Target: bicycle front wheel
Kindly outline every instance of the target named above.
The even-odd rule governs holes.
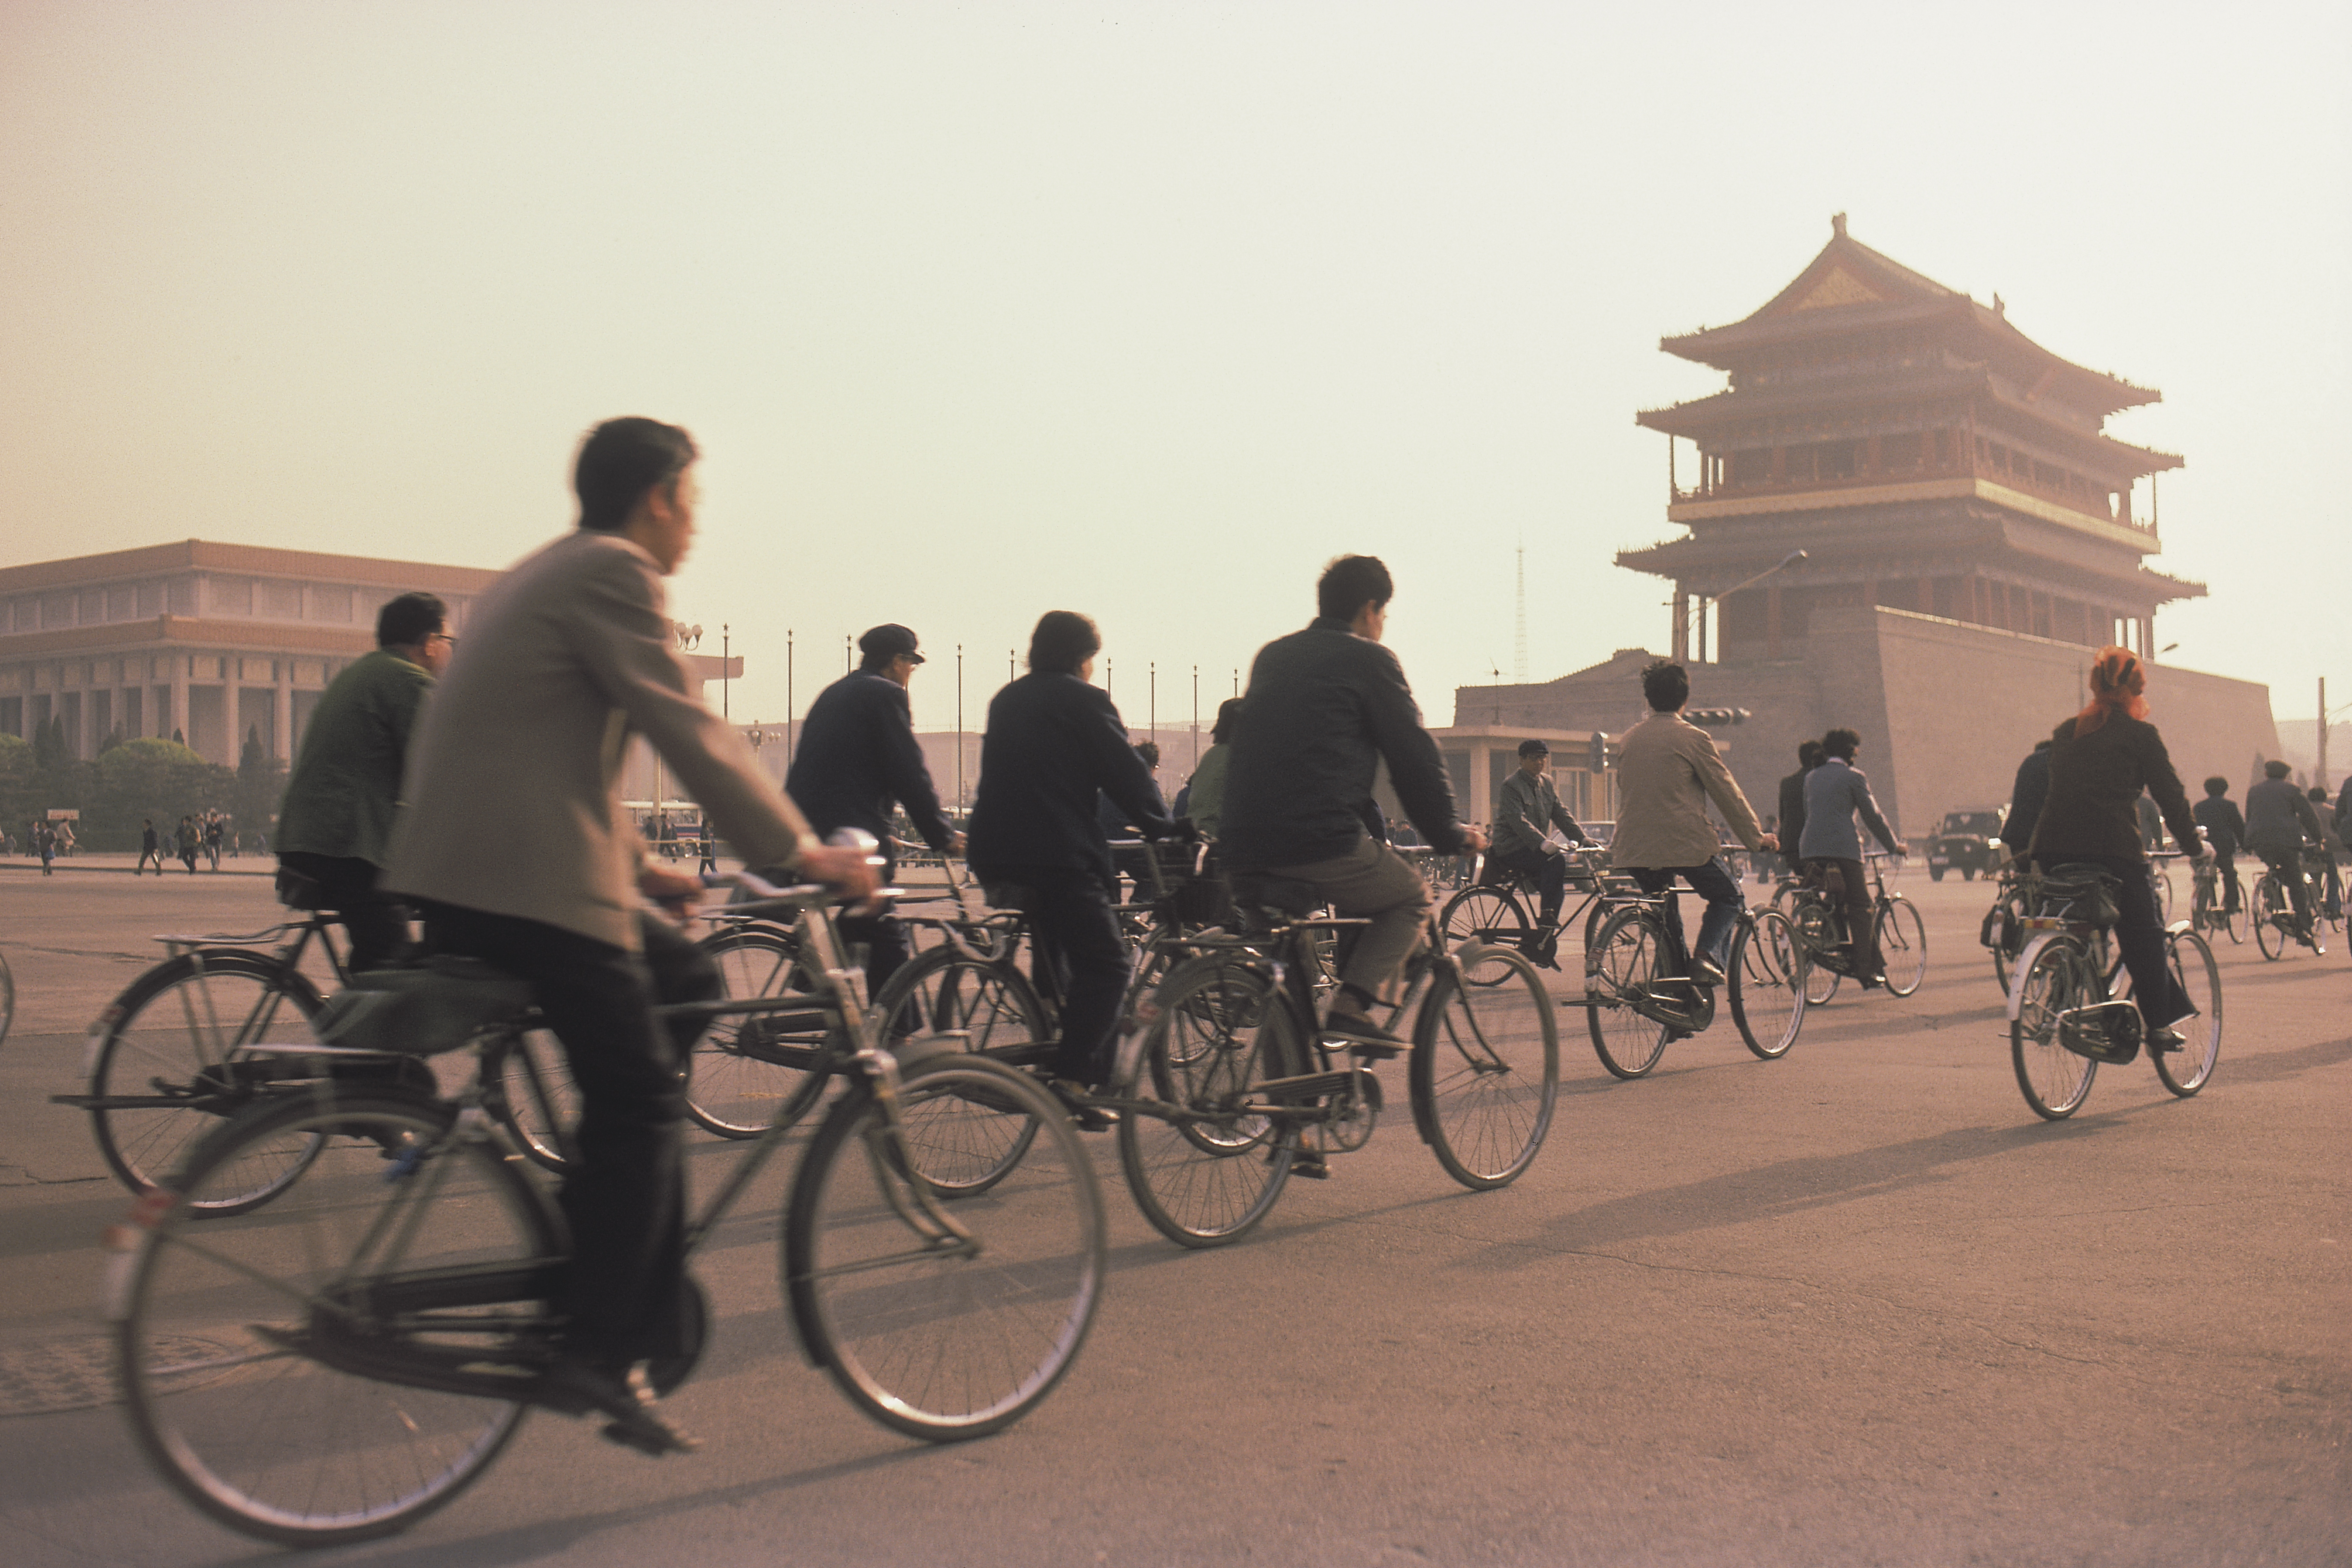
[[[2171,934],[2168,943],[2168,965],[2196,1011],[2175,1025],[2185,1039],[2179,1051],[2154,1052],[2153,1061],[2159,1079],[2170,1092],[2184,1098],[2196,1094],[2210,1080],[2217,1061],[2222,1030],[2222,1000],[2218,966],[2207,941],[2193,933]]]
[[[931,1237],[908,1171],[880,1104],[862,1089],[841,1099],[814,1136],[794,1179],[783,1234],[784,1286],[804,1347],[854,1405],[887,1427],[940,1442],[988,1435],[1020,1418],[1048,1395],[1076,1357],[1097,1305],[1106,1263],[1106,1226],[1097,1186],[1076,1131],[1047,1093],[1023,1073],[985,1059],[942,1053],[908,1068],[898,1085],[903,1119],[911,1131],[932,1107],[971,1103],[1018,1106],[1040,1129],[1018,1171],[948,1210],[970,1242]]]
[[[1042,1004],[1023,977],[1008,964],[975,958],[942,946],[899,969],[884,988],[875,1008],[887,1038],[950,1037],[961,1050],[972,1053],[1021,1052],[1052,1040]],[[947,1197],[983,1191],[1019,1165],[1038,1129],[1029,1116],[964,1103],[936,1107],[929,1115],[917,1152],[922,1175]]]
[[[532,1029],[511,1040],[499,1056],[500,1120],[527,1158],[543,1168],[559,1172],[566,1169],[580,1112],[579,1096],[563,1047],[550,1030]]]
[[[1728,1000],[1733,1018],[1749,1051],[1762,1060],[1776,1060],[1786,1055],[1799,1038],[1806,1010],[1806,950],[1801,938],[1786,918],[1768,908],[1759,912],[1738,931],[1731,952],[1727,976]]]
[[[1270,1211],[1286,1182],[1297,1148],[1297,1131],[1265,1115],[1242,1113],[1256,1083],[1305,1071],[1305,1037],[1294,1006],[1265,970],[1213,957],[1183,965],[1160,989],[1155,1015],[1145,1039],[1136,1092],[1147,1092],[1171,1108],[1168,1117],[1135,1112],[1121,1116],[1118,1133],[1122,1168],[1141,1213],[1162,1235],[1182,1246],[1198,1249],[1224,1245],[1249,1232]]]
[[[1503,888],[1481,885],[1465,888],[1444,905],[1439,919],[1444,945],[1450,952],[1470,940],[1523,950],[1534,925],[1524,906],[1513,894]],[[1486,971],[1498,983],[1503,977],[1501,971]]]
[[[2235,907],[2225,909],[2222,918],[2223,925],[2232,945],[2243,945],[2249,933],[2248,900],[2243,894],[2242,886],[2235,889],[2240,894]]]
[[[105,1010],[87,1085],[97,1143],[110,1169],[134,1193],[162,1187],[207,1134],[268,1092],[289,1091],[312,1070],[294,1047],[316,1042],[309,1022],[321,1003],[307,981],[257,953],[222,950],[184,954],[157,966],[131,983]],[[205,1212],[226,1213],[258,1206],[298,1178],[317,1144],[281,1142],[248,1151],[240,1173],[215,1172],[202,1196],[189,1200]]]
[[[2276,961],[2282,957],[2291,939],[2288,934],[2292,920],[2292,907],[2284,886],[2275,874],[2266,874],[2256,883],[2252,920],[2258,946],[2265,961]]]
[[[495,1145],[450,1138],[453,1111],[421,1098],[299,1096],[222,1127],[191,1159],[160,1219],[116,1265],[128,1270],[109,1313],[115,1318],[121,1384],[133,1433],[145,1454],[175,1489],[211,1517],[251,1537],[298,1546],[318,1546],[393,1533],[448,1501],[479,1476],[523,1420],[522,1403],[379,1381],[349,1370],[367,1345],[432,1343],[498,1356],[509,1351],[516,1301],[404,1311],[396,1333],[379,1294],[394,1278],[430,1272],[439,1283],[467,1273],[510,1281],[502,1295],[543,1281],[557,1253],[556,1226],[542,1199]],[[256,1153],[310,1141],[324,1145],[303,1181],[260,1213],[241,1214],[233,1204]]]
[[[1633,998],[1646,997],[1664,965],[1664,933],[1654,918],[1639,907],[1621,909],[1611,915],[1592,939],[1586,955],[1586,992],[1589,1031],[1602,1067],[1619,1079],[1633,1080],[1649,1073],[1662,1056],[1670,1032],[1667,1026],[1633,1009]]]
[[[753,1138],[821,1089],[808,1071],[819,1055],[824,1025],[787,1013],[720,1016],[712,1019],[697,1041],[691,1056],[686,1110],[698,1125],[724,1139]],[[719,970],[727,1000],[750,1000],[781,994],[795,986],[798,946],[789,934],[765,926],[738,925],[714,932],[699,945]]]
[[[1915,904],[1899,895],[1891,895],[1875,915],[1875,938],[1889,995],[1903,998],[1916,992],[1923,981],[1927,960],[1927,939],[1923,921]]]
[[[2060,1120],[2071,1115],[2086,1098],[2098,1063],[2067,1049],[2059,1041],[2059,1014],[2105,998],[2104,989],[2090,974],[2086,958],[2066,941],[2053,941],[2041,947],[2020,977],[2011,1027],[2012,1063],[2019,1086],[2029,1106],[2045,1120]]]
[[[1554,1004],[1530,961],[1515,949],[1489,946],[1461,950],[1461,984],[1451,968],[1435,975],[1417,1017],[1408,1085],[1420,1133],[1446,1173],[1467,1188],[1481,1189],[1505,1186],[1526,1170],[1542,1146],[1556,1104],[1559,1069],[1558,1028]]]

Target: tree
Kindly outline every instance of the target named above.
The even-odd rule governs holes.
[[[235,801],[230,810],[237,831],[275,833],[275,812],[282,795],[286,770],[283,764],[264,750],[256,727],[250,727],[242,748],[236,778]]]
[[[61,716],[55,715],[37,724],[33,740],[35,765],[44,770],[49,769],[67,758],[68,750]]]
[[[95,773],[83,837],[97,847],[135,848],[142,819],[154,821],[160,833],[175,827],[181,816],[230,807],[238,782],[233,770],[208,763],[183,744],[153,737],[133,738],[104,753],[91,767]]]

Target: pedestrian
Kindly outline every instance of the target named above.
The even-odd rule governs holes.
[[[140,858],[134,869],[134,875],[142,874],[151,859],[160,878],[163,870],[159,843],[159,836],[151,819],[142,819],[142,825]]]
[[[45,821],[36,824],[35,830],[37,852],[41,861],[44,875],[52,875],[57,846],[56,831]]]
[[[203,831],[203,844],[212,871],[217,873],[221,857],[224,821],[217,810],[208,813]]]
[[[201,834],[192,815],[184,815],[177,831],[177,852],[189,875],[194,875],[201,845]]]
[[[410,911],[378,887],[400,803],[412,733],[424,703],[457,643],[446,632],[446,607],[436,595],[413,591],[388,601],[377,614],[377,647],[342,670],[319,699],[287,783],[279,837],[280,893],[291,901],[307,881],[316,900],[341,915],[352,945],[348,965],[353,970],[379,968],[395,960],[408,944]]]
[[[697,873],[716,873],[718,870],[715,855],[715,839],[712,827],[707,819],[699,825],[699,856]]]

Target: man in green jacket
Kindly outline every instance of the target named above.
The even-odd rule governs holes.
[[[446,632],[446,606],[436,595],[412,591],[387,601],[377,617],[378,649],[343,670],[326,690],[311,717],[281,806],[278,837],[281,870],[315,883],[319,903],[341,914],[351,942],[350,968],[380,967],[399,954],[407,938],[406,907],[375,891],[398,807],[411,731],[426,692],[445,664],[455,640]]]

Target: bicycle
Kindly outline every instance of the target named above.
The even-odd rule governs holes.
[[[2326,954],[2326,945],[2321,934],[2320,889],[2314,885],[2307,868],[2296,870],[2305,883],[2306,915],[2298,916],[2286,884],[2278,870],[2268,865],[2254,886],[2252,921],[2259,950],[2266,961],[2279,961],[2291,943],[2306,945],[2315,956]]]
[[[2022,921],[2032,913],[2025,891],[2025,874],[2019,861],[2010,861],[2000,871],[1994,898],[1980,925],[1979,942],[1989,952],[1997,981],[2004,997],[2009,992],[2016,959],[2025,939]]]
[[[1488,880],[1466,886],[1445,903],[1439,915],[1439,926],[1449,946],[1471,940],[1516,947],[1532,956],[1548,945],[1554,949],[1567,931],[1582,924],[1582,946],[1589,946],[1612,901],[1640,894],[1638,884],[1626,873],[1610,870],[1608,850],[1595,844],[1568,849],[1568,892],[1584,895],[1573,912],[1557,915],[1548,927],[1529,915],[1529,902],[1537,891],[1527,874],[1512,872],[1495,881],[1490,864]]]
[[[2232,864],[2224,882],[2217,860],[2210,860],[2194,865],[2190,920],[2191,929],[2200,933],[2210,931],[2225,932],[2232,945],[2243,945],[2249,930],[2248,904],[2243,884]]]
[[[1874,941],[1883,972],[1882,981],[1890,996],[1905,998],[1916,991],[1923,981],[1927,959],[1925,924],[1916,906],[1903,894],[1887,893],[1881,862],[1900,857],[1873,853],[1864,856],[1865,872],[1871,880]],[[1822,995],[1807,995],[1810,1005],[1821,1005],[1835,993],[1837,978],[1852,973],[1843,904],[1832,905],[1818,884],[1807,884],[1798,890],[1791,924],[1805,943],[1810,966],[1833,977],[1829,986],[1812,985]]]
[[[213,1133],[168,1188],[145,1196],[110,1237],[107,1300],[128,1416],[142,1450],[182,1495],[221,1523],[263,1540],[311,1547],[389,1534],[450,1501],[484,1472],[535,1404],[587,1414],[541,1381],[558,1352],[562,1324],[546,1306],[565,1258],[560,1218],[516,1162],[487,1104],[496,1076],[485,1066],[454,1101],[398,1090],[352,1092],[331,1082],[263,1102]],[[782,1237],[782,1287],[803,1349],[855,1406],[891,1428],[935,1442],[983,1436],[1017,1421],[1052,1391],[1079,1351],[1098,1301],[1107,1257],[1100,1192],[1075,1131],[1048,1095],[1020,1073],[933,1041],[877,1047],[817,887],[776,888],[739,877],[771,909],[793,909],[808,991],[830,1014],[824,1065],[730,1174],[688,1229],[688,1254],[701,1247],[835,1074],[849,1081],[809,1138],[789,1189]],[[1018,1181],[952,1203],[924,1172],[953,1166],[971,1124],[1024,1116],[1040,1128]],[[525,1025],[518,981],[441,977],[435,997],[472,1015],[463,1039],[414,1038],[413,1050],[493,1049]],[[245,1163],[307,1146],[305,1176],[263,1215],[200,1217],[205,1198]],[[667,1017],[756,1017],[804,1005],[798,994],[666,1008]],[[681,1354],[650,1369],[660,1392],[683,1383],[701,1351],[696,1331]],[[708,1322],[698,1289],[688,1283],[679,1304],[691,1332]]]
[[[331,913],[309,908],[301,918],[247,935],[160,935],[170,956],[132,981],[100,1013],[89,1029],[85,1093],[51,1095],[51,1103],[89,1111],[99,1150],[115,1176],[135,1193],[157,1190],[214,1127],[265,1097],[299,1092],[323,1077],[397,1075],[399,1083],[425,1088],[430,1071],[413,1060],[358,1059],[322,1046],[310,1027],[325,1001],[301,966],[314,940],[336,981],[348,981],[343,959],[330,934],[339,922]],[[519,1040],[496,1060],[500,1089],[489,1105],[529,1157],[552,1170],[563,1166],[564,1132],[572,1119],[569,1073],[551,1037],[540,1030]],[[202,1207],[223,1213],[261,1206],[301,1175],[300,1161],[254,1173],[257,1185],[245,1192],[213,1191]]]
[[[2142,1014],[2128,996],[2128,977],[2112,941],[2115,904],[2112,881],[2095,867],[2062,865],[2027,879],[2034,913],[2023,918],[2028,935],[2007,1004],[2013,1071],[2024,1099],[2036,1114],[2052,1122],[2071,1116],[2084,1103],[2099,1065],[2127,1063],[2143,1040]],[[2167,963],[2195,1010],[2179,1021],[2186,1038],[2180,1051],[2150,1052],[2159,1082],[2178,1098],[2192,1097],[2211,1079],[2223,1031],[2220,975],[2209,944],[2183,920],[2167,930]]]
[[[1370,923],[1318,914],[1321,895],[1308,883],[1246,875],[1234,880],[1244,931],[1201,935],[1152,995],[1147,1025],[1123,1045],[1113,1093],[1094,1102],[1115,1113],[1122,1171],[1144,1217],[1169,1239],[1193,1249],[1228,1244],[1249,1233],[1271,1210],[1291,1176],[1326,1176],[1326,1156],[1361,1148],[1372,1134],[1385,1097],[1371,1063],[1397,1052],[1326,1037],[1318,1020],[1318,998],[1334,983],[1323,936]],[[1417,1132],[1451,1178],[1473,1189],[1501,1187],[1523,1174],[1542,1146],[1557,1101],[1559,1030],[1552,1000],[1523,953],[1490,944],[1444,947],[1433,920],[1406,971],[1406,993],[1388,1012],[1391,1030],[1411,1016],[1408,1092]]]
[[[1671,1041],[1702,1033],[1715,1021],[1717,985],[1696,974],[1676,918],[1668,917],[1679,893],[1671,886],[1659,894],[1623,897],[1590,943],[1584,955],[1588,1030],[1600,1062],[1613,1077],[1630,1081],[1649,1074]],[[1810,950],[1795,926],[1776,910],[1742,907],[1733,933],[1722,987],[1744,1045],[1761,1061],[1783,1058],[1799,1039],[1807,1008],[1811,966]]]

